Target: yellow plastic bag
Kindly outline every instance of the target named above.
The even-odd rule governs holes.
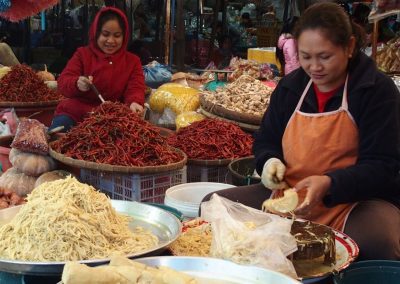
[[[174,83],[166,83],[159,87],[150,97],[149,103],[152,110],[161,114],[167,106],[177,115],[178,115],[186,111],[194,111],[200,106],[199,91],[195,89],[189,87]]]
[[[178,130],[181,128],[186,127],[192,124],[193,122],[202,120],[206,117],[201,114],[194,111],[187,111],[189,112],[184,112],[178,115],[175,120],[176,128]]]

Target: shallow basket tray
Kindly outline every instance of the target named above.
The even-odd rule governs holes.
[[[230,110],[220,105],[207,101],[203,95],[201,95],[200,98],[201,107],[207,111],[222,117],[230,119],[237,121],[255,125],[260,125],[262,121],[262,116],[258,116],[244,113],[240,113],[235,111]]]
[[[27,107],[37,107],[52,106],[56,106],[62,100],[51,100],[53,101],[35,102],[20,102],[4,101],[0,101],[0,107],[22,107],[20,108]]]
[[[71,158],[59,153],[52,149],[52,145],[55,141],[50,143],[49,153],[51,157],[60,162],[69,166],[88,169],[102,171],[114,172],[125,173],[154,173],[165,172],[183,168],[187,162],[187,157],[185,153],[177,148],[172,148],[183,156],[182,160],[178,162],[165,165],[137,167],[138,166],[121,166],[92,162],[81,160]]]

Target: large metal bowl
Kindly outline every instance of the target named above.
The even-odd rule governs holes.
[[[174,215],[162,209],[143,203],[127,201],[113,200],[111,202],[116,211],[133,217],[133,221],[128,225],[133,228],[139,226],[152,231],[159,239],[159,244],[156,246],[147,250],[127,255],[130,258],[136,258],[141,256],[156,255],[165,250],[168,245],[177,239],[181,231],[181,223]],[[61,275],[65,262],[36,262],[0,259],[0,271],[19,274],[40,275],[46,276]],[[8,209],[0,210],[0,226],[10,221],[20,210],[21,206],[17,206]],[[110,259],[107,258],[103,259],[97,259],[85,260],[79,261],[90,266],[95,266],[108,263]]]
[[[241,283],[252,284],[276,283],[283,284],[299,284],[302,283],[292,278],[281,273],[266,269],[253,266],[249,266],[239,265],[229,261],[214,258],[198,257],[179,257],[162,256],[158,257],[152,257],[135,259],[137,261],[153,267],[164,266],[183,272],[192,276],[197,280],[199,284],[210,283],[243,284]]]

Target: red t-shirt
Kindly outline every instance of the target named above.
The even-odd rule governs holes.
[[[318,110],[320,113],[324,111],[325,106],[328,101],[341,87],[341,86],[333,90],[327,92],[323,92],[319,90],[317,86],[314,84],[313,83],[313,87],[316,94],[318,105]]]

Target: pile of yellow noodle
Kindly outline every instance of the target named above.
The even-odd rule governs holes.
[[[139,226],[132,231],[128,227],[130,217],[119,214],[112,208],[110,201],[105,194],[99,192],[89,185],[83,184],[71,176],[66,179],[43,183],[28,195],[27,202],[10,222],[0,228],[0,258],[7,259],[35,261],[66,261],[105,258],[116,252],[126,254],[134,253],[148,249],[157,245],[158,241],[157,237]]]
[[[199,256],[206,257],[210,256],[210,250],[212,238],[211,224],[207,223],[202,224],[198,223],[193,223],[188,226],[186,231],[175,241],[169,247],[173,254],[177,256]],[[194,222],[199,221],[195,219]]]

